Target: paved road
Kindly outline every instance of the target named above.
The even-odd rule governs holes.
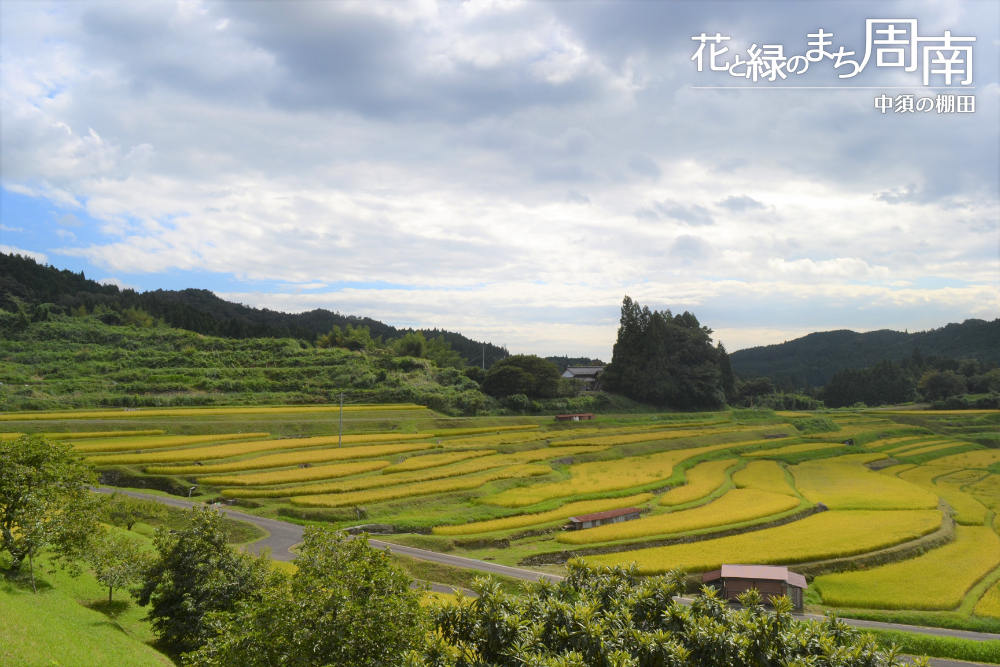
[[[564,577],[426,550],[398,545],[372,539],[368,543],[375,548],[388,548],[393,552],[428,561],[531,581],[545,579],[556,582]],[[228,516],[255,524],[270,533],[267,537],[248,546],[249,551],[258,553],[264,548],[271,548],[271,558],[281,561],[292,561],[296,555],[290,549],[302,541],[303,527],[298,525],[248,514],[230,509],[224,506],[212,506]],[[937,636],[984,641],[989,640],[1000,640],[1000,635],[938,628],[849,619],[843,619],[845,623],[855,627],[894,630]],[[121,492],[133,497],[150,499],[185,509],[202,504],[174,497],[160,496],[102,487],[94,490],[102,493]],[[937,667],[959,667],[975,664],[941,659],[932,659],[931,664]],[[449,593],[454,591],[454,587],[433,583],[432,590]],[[806,614],[801,617],[805,620],[822,620],[822,616]],[[690,602],[684,598],[681,602]]]

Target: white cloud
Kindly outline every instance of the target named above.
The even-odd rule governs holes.
[[[734,342],[824,327],[917,326],[915,311],[942,318],[997,317],[997,246],[982,240],[996,233],[999,86],[986,82],[977,89],[977,114],[966,117],[880,117],[862,91],[787,91],[771,93],[691,90],[709,79],[693,70],[689,31],[729,29],[744,39],[804,35],[821,15],[842,34],[863,29],[865,13],[841,2],[784,7],[669,3],[532,3],[487,1],[467,3],[189,3],[5,5],[0,47],[4,70],[0,98],[5,124],[3,187],[12,192],[54,202],[76,235],[48,253],[79,258],[119,276],[190,270],[276,284],[279,293],[239,299],[281,308],[329,307],[397,322],[459,329],[494,341],[608,356],[623,293],[658,307],[690,308]],[[989,61],[997,8],[991,4],[907,3],[880,7],[919,14],[930,26],[979,35],[977,56]],[[949,288],[922,288],[929,278]]]
[[[43,264],[47,264],[49,260],[47,255],[43,253],[31,250],[27,250],[12,246],[0,244],[0,253],[7,254],[16,254],[25,257],[30,257]]]

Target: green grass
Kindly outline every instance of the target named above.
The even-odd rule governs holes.
[[[890,611],[854,609],[837,609],[826,607],[809,607],[809,612],[822,613],[834,611],[839,617],[899,624],[941,628],[995,634],[1000,634],[1000,619],[985,618],[954,611],[910,611],[906,610]]]
[[[393,554],[393,557],[404,570],[416,580],[443,584],[470,589],[475,579],[485,577],[484,573],[434,562],[421,560],[400,554]],[[490,575],[494,580],[498,581],[506,592],[513,594],[521,594],[525,592],[529,583],[523,580],[500,575]]]
[[[865,630],[874,634],[879,642],[886,647],[894,644],[905,654],[915,655],[991,664],[1000,664],[1000,641],[980,641],[885,630]]]
[[[173,663],[149,645],[154,638],[148,624],[142,620],[146,612],[134,604],[124,591],[116,591],[114,603],[107,604],[107,590],[87,572],[75,580],[65,572],[45,573],[45,560],[36,564],[37,594],[32,593],[25,566],[20,573],[9,572],[9,560],[0,562],[0,664],[13,667],[91,666],[112,667],[170,667]]]

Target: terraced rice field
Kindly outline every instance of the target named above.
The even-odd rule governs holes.
[[[969,485],[965,488],[966,492],[973,494],[978,500],[991,509],[996,512],[1000,512],[1000,475],[993,474],[988,476],[977,482]]]
[[[157,466],[147,466],[144,471],[149,474],[160,475],[214,474],[282,467],[297,465],[322,463],[341,460],[382,457],[417,451],[432,449],[433,445],[429,443],[401,443],[403,444],[353,446],[338,448],[318,449],[266,455],[231,462],[205,465]]]
[[[646,456],[628,457],[616,460],[591,462],[570,466],[571,479],[549,484],[540,484],[527,487],[511,489],[495,496],[485,498],[484,502],[504,507],[524,507],[556,498],[614,491],[643,486],[666,480],[672,475],[674,466],[684,460],[722,449],[732,448],[734,444],[729,443],[692,449],[674,450]]]
[[[974,613],[980,616],[995,618],[1000,618],[1000,582],[993,585],[979,601],[974,609]]]
[[[458,525],[433,527],[433,533],[437,535],[462,535],[477,534],[535,526],[566,519],[575,516],[640,505],[654,498],[652,492],[626,497],[569,503],[555,510],[533,514],[527,514]]]
[[[576,438],[569,440],[554,440],[550,442],[550,446],[569,446],[586,444],[612,446],[645,442],[711,435],[735,432],[742,429],[735,427],[725,428],[690,430],[659,430],[648,432],[618,435],[607,435],[582,438]]]
[[[542,435],[536,432],[530,432],[528,433],[515,433],[497,434],[468,438],[460,438],[445,440],[441,442],[442,445],[449,448],[458,447],[495,446],[528,442],[541,440]]]
[[[584,560],[601,566],[636,562],[642,574],[660,574],[678,566],[694,572],[702,572],[718,568],[725,563],[762,564],[790,564],[850,556],[877,550],[912,540],[937,530],[941,526],[942,514],[935,510],[890,510],[860,511],[824,511],[799,521],[774,528],[711,540],[590,557]]]
[[[887,609],[946,610],[958,607],[966,593],[979,579],[1000,565],[1000,538],[988,527],[958,526],[956,540],[916,558],[867,570],[825,575],[815,580],[825,603],[836,606]]]
[[[756,460],[748,462],[745,468],[734,473],[731,478],[737,488],[746,489],[752,489],[793,496],[797,495],[794,489],[788,484],[785,469],[776,462]]]
[[[397,486],[376,490],[334,495],[322,495],[295,497],[290,500],[293,505],[304,507],[347,507],[417,496],[449,493],[477,488],[493,481],[505,479],[529,478],[533,476],[544,475],[552,471],[547,466],[526,465],[492,470],[482,473],[465,477]]]
[[[901,458],[914,457],[929,453],[969,446],[969,443],[956,441],[952,441],[927,446],[909,450],[896,456]]]
[[[1000,450],[978,450],[957,454],[951,455],[936,459],[932,463],[936,465],[944,467],[965,468],[978,468],[985,469],[1000,464]]]
[[[244,441],[267,438],[271,434],[264,432],[259,433],[239,433],[191,436],[158,436],[136,437],[118,437],[102,438],[73,443],[74,450],[83,453],[114,452],[121,451],[134,451],[171,448],[211,442]]]
[[[367,461],[345,464],[337,464],[251,474],[228,476],[214,476],[198,477],[198,483],[220,486],[256,486],[285,484],[344,477],[371,472],[382,469],[390,464],[386,461]]]
[[[490,433],[497,434],[514,431],[525,431],[538,430],[539,424],[529,424],[527,425],[493,426],[487,427],[445,429],[434,431],[434,435],[440,437],[448,437]]]
[[[808,500],[815,503],[821,502],[831,509],[848,510],[895,510],[933,508],[938,504],[937,496],[915,485],[895,477],[875,473],[864,467],[863,463],[872,457],[885,457],[879,454],[867,454],[804,462],[790,468],[797,487]]]
[[[733,489],[712,502],[692,509],[676,511],[631,521],[588,529],[563,532],[558,535],[557,540],[562,543],[576,545],[637,539],[655,536],[667,536],[750,521],[783,513],[798,507],[800,503],[798,499],[785,495],[750,489]]]
[[[290,497],[294,496],[349,492],[459,476],[510,466],[516,466],[550,459],[565,452],[546,448],[503,455],[492,455],[420,471],[363,477],[343,481],[273,489],[269,488],[249,489],[223,489],[222,494],[233,497]],[[577,448],[592,451],[591,447]],[[551,472],[551,468],[546,468],[546,472]]]
[[[779,457],[785,455],[845,447],[841,443],[819,442],[820,443],[810,442],[790,445],[773,449],[768,449],[745,453],[744,456],[751,458],[760,457]]]
[[[128,411],[126,415],[129,419],[142,418],[232,416],[239,415],[267,415],[309,413],[336,412],[340,410],[340,406],[278,406],[276,407],[233,407],[199,408],[147,409]],[[124,411],[119,410],[105,410],[15,413],[0,414],[0,421],[29,421],[83,419],[121,419]],[[364,412],[387,411],[426,410],[425,406],[409,404],[377,405],[359,405],[343,406],[343,412]]]
[[[161,429],[154,429],[150,430],[120,431],[78,432],[63,432],[43,433],[44,437],[53,440],[70,440],[83,439],[106,438],[151,436],[163,435],[164,431]]]
[[[496,450],[485,449],[479,450],[412,456],[399,463],[387,467],[383,470],[383,474],[389,474],[419,470],[446,465],[469,459],[496,454]]]
[[[727,481],[726,472],[739,462],[736,458],[717,461],[711,461],[700,463],[686,471],[687,484],[664,493],[660,500],[660,505],[674,506],[681,505],[704,498],[720,488]]]
[[[198,461],[226,458],[270,450],[295,449],[325,445],[337,444],[337,436],[310,438],[290,438],[175,450],[135,454],[89,457],[87,461],[95,465],[147,464]],[[344,444],[355,444],[427,439],[430,434],[419,433],[415,434],[378,434],[349,436],[344,436]]]
[[[934,466],[918,466],[909,470],[900,472],[897,477],[917,485],[937,495],[946,501],[956,512],[954,518],[957,523],[972,526],[983,526],[989,510],[973,496],[962,491],[960,483],[950,483],[944,479],[951,469]]]

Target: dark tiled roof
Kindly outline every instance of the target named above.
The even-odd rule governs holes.
[[[570,521],[575,522],[580,522],[593,521],[607,519],[629,514],[641,512],[638,508],[631,507],[621,509],[611,510],[578,516],[570,517]]]

